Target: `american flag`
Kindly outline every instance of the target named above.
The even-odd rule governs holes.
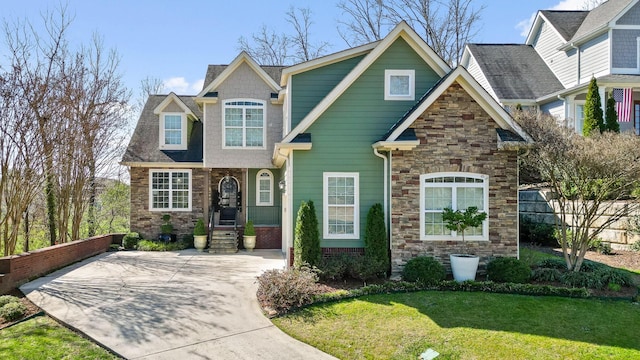
[[[618,122],[631,122],[632,98],[633,92],[631,88],[626,88],[624,89],[613,89],[613,97],[616,102],[616,109],[618,116]]]

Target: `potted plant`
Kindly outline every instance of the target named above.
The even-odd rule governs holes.
[[[465,230],[468,228],[474,228],[482,225],[487,216],[486,212],[479,212],[477,207],[473,206],[468,208],[463,212],[459,210],[454,211],[448,207],[443,210],[443,219],[446,223],[447,229],[461,233],[463,244],[465,244]],[[479,261],[479,256],[466,254],[450,254],[450,260],[454,279],[459,282],[475,279]]]
[[[246,224],[245,225],[243,236],[243,244],[245,248],[249,251],[253,251],[255,247],[256,243],[256,235],[254,227],[252,220],[248,220]]]
[[[207,234],[203,219],[198,219],[193,231],[194,239],[194,246],[198,252],[202,252],[207,244]]]
[[[169,242],[175,242],[176,240],[176,236],[173,232],[173,227],[170,221],[171,216],[168,214],[166,214],[162,216],[163,225],[162,223],[161,228],[161,234],[159,235],[159,239],[160,241]]]

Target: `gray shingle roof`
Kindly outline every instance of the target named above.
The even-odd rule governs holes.
[[[151,95],[147,100],[126,151],[122,158],[122,162],[202,162],[203,152],[202,121],[195,121],[191,129],[191,134],[187,135],[189,141],[187,150],[159,150],[159,117],[153,111],[168,95]],[[178,96],[198,118],[202,118],[202,114],[198,107],[191,96]]]
[[[548,20],[554,28],[558,31],[565,41],[569,41],[580,27],[586,17],[589,13],[589,11],[566,11],[546,10],[540,11]]]
[[[536,99],[540,97],[563,89],[562,85],[537,53],[532,46],[521,44],[468,44],[469,50],[474,57],[495,93],[500,100],[509,100]]]
[[[575,33],[572,38],[574,41],[586,36],[598,29],[605,24],[611,21],[615,17],[627,6],[634,0],[609,0],[590,11],[579,28]]]
[[[208,65],[207,71],[205,76],[205,80],[203,85],[203,89],[205,88],[221,74],[229,65]],[[285,67],[283,66],[260,66],[275,82],[279,84],[282,71]]]

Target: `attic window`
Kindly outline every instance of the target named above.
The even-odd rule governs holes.
[[[385,70],[385,100],[415,100],[415,70]]]
[[[186,126],[187,122],[186,114],[182,113],[160,113],[160,149],[167,150],[186,150],[187,146]]]

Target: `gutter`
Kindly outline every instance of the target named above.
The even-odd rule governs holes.
[[[384,167],[383,172],[384,192],[383,190],[384,202],[384,220],[388,230],[389,229],[388,222],[388,160],[386,156],[379,153],[377,148],[373,148],[374,155],[383,159]]]

